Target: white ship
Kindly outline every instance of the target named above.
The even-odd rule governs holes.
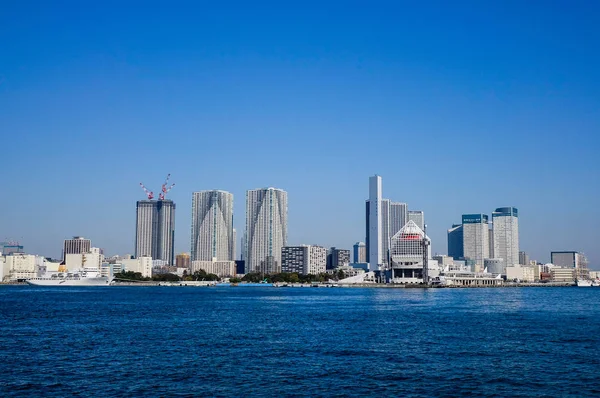
[[[591,287],[593,283],[592,280],[586,279],[577,279],[577,281],[576,282],[578,287]]]
[[[27,279],[26,281],[29,285],[42,286],[108,286],[112,281],[113,277],[102,277],[99,269],[87,267],[76,271],[68,272],[60,270],[57,272],[46,273],[44,276],[35,278]]]

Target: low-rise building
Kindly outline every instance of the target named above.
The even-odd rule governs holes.
[[[147,278],[152,277],[152,273],[153,263],[152,257],[143,256],[145,257],[139,257],[135,259],[125,259],[121,260],[121,266],[123,272],[138,272],[142,274],[142,277]]]
[[[515,280],[525,282],[533,282],[537,279],[536,274],[534,267],[516,266],[506,266],[506,278],[509,282]]]
[[[236,275],[236,265],[235,261],[207,261],[197,260],[191,262],[191,266],[190,271],[192,274],[197,271],[204,270],[208,274],[214,274],[220,277],[232,277]]]
[[[5,257],[5,267],[4,269],[6,274],[3,278],[4,281],[15,281],[28,279],[37,277],[36,256],[20,253],[13,253],[10,255]]]
[[[560,282],[573,283],[575,280],[576,271],[574,268],[552,267],[550,273],[554,282]]]

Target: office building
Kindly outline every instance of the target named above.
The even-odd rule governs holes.
[[[333,247],[327,252],[327,269],[333,269],[342,266],[348,265],[350,262],[350,251],[345,249],[340,249]]]
[[[419,210],[416,210],[412,211],[408,211],[407,214],[407,219],[408,221],[412,221],[422,230],[424,230],[425,221],[424,220],[424,212]]]
[[[483,266],[485,258],[489,258],[489,235],[488,216],[484,214],[466,214],[462,216],[463,234],[463,255],[464,257],[475,261],[476,265]]]
[[[265,188],[246,191],[246,253],[245,257],[246,265],[246,272],[277,273],[281,272],[281,250],[287,243],[287,192],[274,188]]]
[[[589,277],[589,273],[588,264],[587,258],[582,253],[574,251],[552,251],[551,254],[551,263],[556,266],[564,268],[574,269],[577,278],[585,278]]]
[[[526,252],[522,251],[520,251],[519,254],[519,263],[520,265],[529,266],[530,264],[529,256]]]
[[[192,199],[191,254],[191,261],[234,261],[234,247],[235,241],[233,225],[233,195],[229,192],[218,190],[208,190],[208,191],[193,192]]]
[[[383,231],[382,230],[382,216],[381,212],[382,202],[382,181],[381,176],[376,175],[369,178],[369,201],[367,205],[368,211],[368,230],[367,241],[369,256],[370,271],[379,270],[383,264],[382,261],[383,257],[382,248]]]
[[[495,258],[494,247],[494,246],[493,225],[490,225],[490,228],[488,232],[489,238],[489,258]]]
[[[67,239],[64,241],[63,252],[63,262],[66,258],[66,254],[79,254],[86,253],[90,252],[91,246],[91,240],[78,236],[72,238],[74,239]]]
[[[390,219],[389,224],[390,229],[389,233],[390,239],[408,222],[407,209],[407,204],[400,202],[390,202],[389,215]]]
[[[309,274],[317,275],[326,271],[326,265],[327,251],[324,247],[312,245],[302,245],[300,246],[286,246],[282,248],[282,255],[281,260],[282,268],[282,272],[288,273]]]
[[[505,266],[519,265],[519,240],[518,217],[518,209],[513,207],[498,208],[492,213],[493,223],[493,239],[494,247],[493,254],[495,258],[502,258],[505,262]]]
[[[161,260],[166,261],[169,266],[175,264],[174,243],[175,221],[175,204],[170,200],[143,200],[137,202],[136,211],[136,238],[135,257],[150,257],[155,260]]]
[[[454,224],[451,229],[447,230],[448,255],[455,260],[459,260],[464,258],[463,246],[464,242],[463,229],[463,224]]]
[[[179,268],[188,268],[189,270],[191,263],[191,258],[189,254],[187,253],[181,253],[176,255],[176,267]]]
[[[190,272],[192,273],[203,270],[208,274],[213,274],[219,277],[233,277],[237,274],[236,263],[235,261],[220,261],[216,260],[212,261],[199,260],[191,261],[191,268]]]
[[[353,249],[353,257],[354,263],[366,263],[367,261],[366,250],[366,246],[364,242],[358,242],[354,244]]]

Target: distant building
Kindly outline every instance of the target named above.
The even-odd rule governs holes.
[[[519,265],[519,235],[518,212],[517,208],[511,207],[498,208],[492,213],[493,221],[494,258],[503,258],[506,266]]]
[[[235,261],[192,261],[191,266],[191,274],[197,271],[204,270],[208,274],[214,274],[220,277],[234,277],[237,273]]]
[[[316,275],[326,271],[326,265],[327,251],[324,247],[312,245],[303,245],[299,246],[286,246],[282,248],[282,272],[304,274],[311,274]]]
[[[165,261],[170,265],[175,263],[174,243],[175,223],[175,205],[173,201],[169,200],[142,200],[137,202],[136,207],[136,238],[135,257],[151,257],[156,260],[161,260]]]
[[[574,268],[560,267],[553,267],[550,271],[552,281],[556,282],[573,283],[576,278],[576,271]]]
[[[0,254],[6,256],[10,255],[14,253],[24,253],[24,246],[19,244],[18,242],[0,242]]]
[[[220,261],[233,261],[235,258],[235,241],[233,225],[233,195],[229,192],[217,190],[194,192],[192,196],[192,217],[191,248],[191,260],[194,261],[200,260],[205,261],[210,261],[214,258]]]
[[[147,278],[152,277],[153,261],[151,257],[144,256],[133,259],[125,259],[121,260],[121,270],[125,272],[132,272],[141,273],[142,277]]]
[[[191,259],[190,254],[186,253],[181,253],[177,255],[176,256],[176,267],[179,268],[188,268],[189,270],[191,263]]]
[[[91,240],[78,236],[76,236],[72,239],[67,239],[64,241],[63,252],[63,256],[62,258],[64,262],[67,254],[79,254],[86,253],[90,252],[91,244]]]
[[[237,275],[241,275],[245,273],[245,261],[243,260],[235,260],[236,272]]]
[[[429,253],[425,252],[426,245],[424,245],[424,240],[430,241],[429,239],[413,220],[409,220],[405,226],[391,238],[391,267],[389,279],[391,283],[422,283],[424,279],[423,271],[424,263],[424,256],[430,257]]]
[[[551,252],[551,263],[559,267],[574,269],[576,273],[576,277],[581,278],[585,278],[589,277],[588,262],[586,257],[581,253],[574,251],[558,251],[554,252]]]
[[[463,225],[461,224],[454,224],[451,229],[447,230],[448,251],[448,255],[454,259],[457,260],[464,258],[464,254],[463,247],[464,242]]]
[[[367,262],[366,249],[366,244],[363,242],[358,242],[354,244],[353,249],[354,253],[353,254],[354,262],[357,263],[363,263]]]
[[[274,188],[247,190],[246,205],[246,240],[245,244],[246,252],[244,258],[246,262],[246,272],[277,273],[281,272],[281,248],[287,245],[287,214],[288,210],[287,199],[287,192],[283,190]]]
[[[519,254],[519,263],[520,265],[529,266],[530,264],[529,256],[526,252],[522,251],[520,251]]]
[[[376,175],[369,178],[369,200],[367,204],[368,219],[367,220],[367,241],[370,269],[372,271],[379,270],[383,263],[384,254],[382,251],[383,230],[382,225],[382,180],[381,176]]]
[[[21,281],[23,280],[37,277],[36,256],[22,253],[14,253],[8,256],[2,257],[4,264],[0,264],[4,270],[3,271],[2,281]]]
[[[327,269],[333,269],[342,266],[348,265],[350,262],[350,251],[345,249],[340,249],[333,247],[329,250],[327,262]]]
[[[506,274],[506,265],[504,259],[498,258],[492,258],[490,259],[485,259],[484,262],[484,268],[488,270],[486,271],[491,274]]]
[[[484,265],[484,259],[489,257],[489,237],[488,216],[484,214],[466,214],[462,216],[463,234],[463,257],[474,260],[477,265],[482,266]]]
[[[424,216],[424,212],[419,210],[410,211],[410,209],[407,213],[407,217],[408,221],[413,221],[422,231],[424,228],[425,223]]]

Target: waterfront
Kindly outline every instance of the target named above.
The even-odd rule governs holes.
[[[208,288],[202,289],[149,287],[45,288],[22,286],[0,286],[0,340],[3,377],[0,383],[1,396],[63,396],[78,393],[83,396],[196,395],[382,395],[407,396],[455,395],[592,396],[600,394],[598,349],[600,324],[600,289],[565,288],[561,289],[342,289]]]

